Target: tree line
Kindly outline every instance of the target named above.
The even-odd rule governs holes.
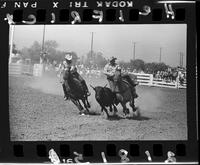
[[[131,60],[127,62],[121,61],[119,61],[119,65],[123,68],[130,71],[142,71],[146,73],[155,73],[158,71],[163,71],[167,70],[171,66],[169,66],[164,63],[158,63],[154,62],[150,63],[147,63],[141,59],[137,59],[135,60]],[[73,58],[74,62],[77,64],[82,64],[86,67],[92,67],[96,68],[101,69],[108,63],[108,59],[105,58],[102,52],[88,51],[88,53],[84,56],[78,56],[76,52],[75,51],[71,51]],[[39,42],[35,41],[30,47],[25,47],[20,50],[19,51],[14,43],[13,49],[13,53],[17,53],[20,54],[20,58],[25,59],[31,59],[32,64],[38,63],[40,62],[40,58],[42,47],[42,46]],[[44,49],[47,54],[48,61],[52,64],[55,60],[57,64],[61,63],[64,59],[65,53],[67,52],[58,50],[58,43],[53,40],[49,40],[44,43]]]

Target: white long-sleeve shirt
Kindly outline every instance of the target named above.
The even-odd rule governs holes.
[[[108,75],[109,76],[114,76],[114,75],[116,71],[116,70],[120,70],[121,69],[119,65],[118,64],[112,65],[109,63],[105,65],[104,70],[104,74]]]

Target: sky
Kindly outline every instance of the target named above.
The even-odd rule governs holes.
[[[114,24],[112,25],[68,25],[46,25],[45,36],[45,40],[55,40],[58,44],[58,50],[65,51],[72,51],[76,52],[79,57],[85,55],[89,52],[91,48],[91,43],[92,33],[93,31],[93,50],[96,52],[102,52],[105,58],[109,58],[112,56],[118,57],[118,60],[128,61],[133,58],[134,46],[135,41],[135,58],[144,60],[146,62],[159,62],[160,52],[160,47],[162,47],[161,52],[161,61],[171,66],[176,66],[180,64],[180,59],[179,52],[183,52],[184,56],[183,64],[186,65],[186,51],[187,31],[187,24],[167,24],[125,25],[127,24],[119,25]],[[16,25],[14,29],[14,42],[19,50],[25,47],[30,47],[35,40],[42,44],[43,30],[44,25]]]

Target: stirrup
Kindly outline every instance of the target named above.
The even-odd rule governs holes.
[[[135,82],[134,86],[135,85],[136,87],[139,83],[140,82]]]
[[[136,94],[132,94],[135,100],[136,97],[137,98],[138,98],[138,94],[134,93]]]
[[[66,96],[65,94],[64,98],[65,102],[67,100],[69,100],[69,96]]]

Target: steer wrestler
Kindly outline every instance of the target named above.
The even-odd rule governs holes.
[[[117,92],[119,92],[118,83],[120,81],[120,77],[124,79],[130,84],[131,90],[131,91],[133,98],[137,98],[138,96],[135,89],[135,86],[139,83],[131,79],[129,74],[124,72],[122,74],[121,69],[121,67],[116,63],[116,59],[118,58],[112,57],[111,58],[109,62],[104,68],[104,74],[108,75],[107,76],[107,77],[111,90],[116,93]],[[116,71],[117,71],[121,74],[116,75]]]

